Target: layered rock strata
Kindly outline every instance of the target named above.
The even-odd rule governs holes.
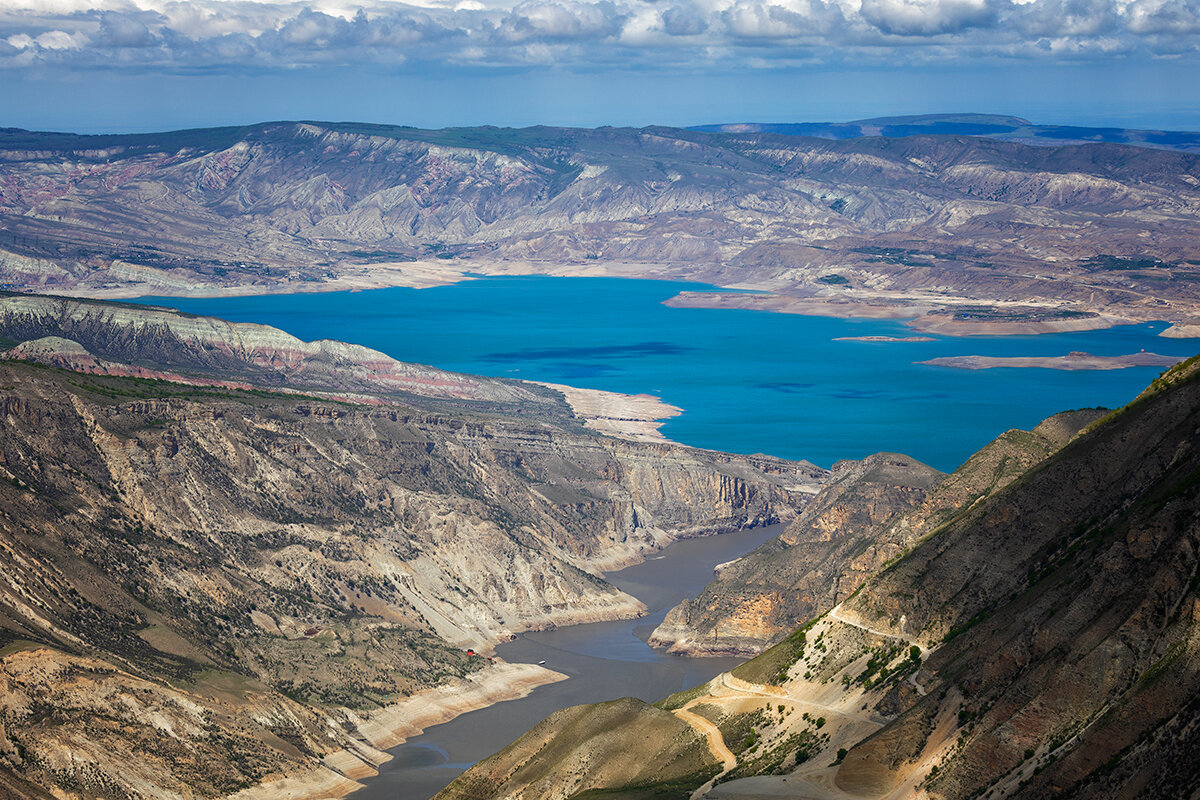
[[[829,141],[755,131],[701,132],[659,127],[640,129],[484,128],[435,131],[351,123],[267,123],[262,125],[132,137],[93,137],[8,131],[0,139],[0,281],[18,288],[89,296],[115,296],[287,292],[440,284],[479,274],[603,275],[694,280],[766,294],[684,295],[677,302],[839,316],[918,317],[918,329],[956,335],[1093,329],[1129,320],[1167,319],[1184,326],[1199,317],[1200,155],[1099,143],[1045,147],[951,135]]]
[[[588,707],[568,710],[534,730],[544,745],[529,756],[532,733],[466,773],[438,797],[553,799],[584,796],[573,787],[616,798],[703,796],[723,800],[771,797],[944,798],[1084,796],[1099,798],[1167,798],[1190,795],[1200,779],[1195,753],[1200,722],[1200,605],[1195,579],[1200,570],[1200,454],[1194,433],[1200,421],[1200,362],[1193,358],[1162,376],[1132,404],[1092,423],[1076,437],[1078,415],[1050,419],[1041,434],[1065,444],[1011,478],[994,457],[980,459],[1008,485],[963,504],[898,560],[875,573],[855,595],[811,619],[778,644],[735,670],[655,705],[691,727],[691,745],[707,741],[713,766],[680,785],[665,774],[646,776],[641,757],[596,769],[596,754],[646,742],[654,721],[646,713],[609,727],[561,724],[589,718]],[[498,779],[484,790],[477,781],[484,770]],[[959,482],[973,496],[977,481]]]
[[[273,361],[257,329],[128,308],[106,315],[95,308],[38,316],[25,307],[4,317],[6,335],[29,334],[0,366],[0,736],[3,781],[19,797],[222,796],[243,789],[255,797],[309,789],[330,795],[348,790],[384,756],[378,750],[430,722],[557,678],[546,670],[487,667],[491,644],[523,630],[638,615],[642,604],[603,581],[600,571],[630,563],[677,539],[790,519],[825,473],[811,465],[605,437],[587,429],[558,392],[531,384],[468,378],[415,367],[416,383],[387,380],[405,369],[383,356],[379,394],[362,395],[375,378],[358,370],[362,352],[281,340]],[[343,400],[315,396],[307,386],[270,389],[295,374]],[[113,374],[113,364],[141,364],[154,378]],[[61,333],[72,333],[105,354],[103,358]],[[175,380],[161,378],[173,362]]]
[[[754,655],[785,636],[806,619],[830,609],[853,594],[865,580],[964,509],[1007,485],[1030,467],[1065,445],[1079,430],[1105,413],[1099,409],[1057,414],[1030,431],[1012,430],[1001,435],[948,476],[906,457],[882,453],[859,462],[838,462],[829,482],[782,535],[736,561],[720,566],[716,578],[699,597],[676,606],[650,637],[650,644],[676,652],[698,655],[735,653]]]

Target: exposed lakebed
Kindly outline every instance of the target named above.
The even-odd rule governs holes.
[[[988,357],[1059,357],[1076,350],[1100,356],[1123,356],[1144,350],[1165,355],[1193,356],[1200,341],[1157,337],[1166,324],[1140,324],[1095,331],[1029,336],[951,338],[934,336],[927,341],[870,341],[877,338],[909,339],[912,331],[895,321],[841,319],[738,310],[666,307],[661,303],[681,292],[705,287],[690,283],[602,278],[536,277],[483,278],[435,288],[217,298],[146,298],[141,300],[232,320],[270,324],[305,340],[338,339],[378,349],[396,358],[462,372],[543,381],[636,394],[648,392],[685,411],[662,426],[665,436],[689,445],[741,453],[760,452],[830,466],[834,461],[888,450],[906,454],[948,471],[1007,428],[1030,428],[1049,415],[1070,408],[1121,405],[1135,397],[1163,368],[1154,365],[1098,372],[1011,368],[970,371],[916,363],[933,359],[978,355]]]
[[[577,704],[632,696],[652,702],[681,689],[700,684],[740,663],[740,658],[687,658],[669,655],[650,648],[644,641],[673,605],[686,597],[695,596],[711,579],[715,565],[741,556],[779,533],[782,526],[772,526],[678,542],[642,563],[605,576],[607,580],[643,601],[649,609],[647,615],[638,619],[571,626],[551,631],[528,633],[497,648],[497,655],[511,662],[544,663],[546,667],[569,676],[568,680],[535,689],[529,696],[471,712],[429,730],[391,751],[393,759],[381,766],[379,776],[364,781],[366,787],[353,795],[354,800],[427,800],[471,764],[496,752],[554,711]]]

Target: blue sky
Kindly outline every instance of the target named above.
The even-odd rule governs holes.
[[[430,127],[479,124],[637,125],[840,120],[895,114],[964,111],[1016,114],[1039,122],[1200,129],[1200,0],[524,0],[422,0],[418,3],[317,0],[266,3],[247,0],[0,0],[0,125],[86,132],[137,131],[286,119],[360,120]]]

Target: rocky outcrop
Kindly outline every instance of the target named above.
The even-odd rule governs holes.
[[[830,481],[782,535],[747,555],[718,569],[717,577],[697,599],[685,601],[671,611],[649,639],[652,645],[694,655],[737,653],[755,655],[808,619],[829,609],[851,596],[869,577],[961,511],[1002,487],[1067,443],[1081,428],[1105,414],[1100,409],[1057,414],[1030,431],[1011,430],[1001,435],[948,476],[904,456],[880,453],[861,462],[841,462],[835,466]]]
[[[650,638],[651,645],[689,654],[755,654],[817,611],[824,610],[850,594],[883,561],[896,555],[904,545],[903,537],[881,535],[897,517],[919,504],[944,475],[914,460],[897,454],[878,454],[861,461],[835,463],[830,482],[780,536],[736,561],[719,566],[717,579],[697,599],[685,601],[671,611]]]
[[[716,728],[733,761],[724,764],[715,789],[695,776],[687,787],[629,783],[645,766],[640,758],[598,770],[583,759],[555,761],[533,753],[520,769],[542,776],[536,787],[513,780],[511,772],[497,772],[498,781],[472,797],[562,800],[564,778],[622,798],[699,787],[702,796],[730,800],[770,797],[944,798],[1084,796],[1099,798],[1170,798],[1194,793],[1200,774],[1194,754],[1200,723],[1200,600],[1195,592],[1200,566],[1200,454],[1194,433],[1200,421],[1200,364],[1193,358],[1162,376],[1132,404],[1092,423],[1076,437],[1081,412],[1053,418],[1032,433],[1010,432],[1007,438],[1041,436],[1056,452],[1012,472],[1002,436],[941,485],[965,500],[905,555],[870,578],[856,594],[811,620],[769,650],[725,675],[656,704],[699,731]],[[544,752],[561,753],[587,745],[596,733],[559,726],[553,718],[543,724]],[[648,719],[631,719],[606,730],[606,742],[641,743],[649,731]],[[479,785],[479,767],[465,773],[456,786]],[[987,474],[1006,486],[977,496]]]
[[[407,392],[384,379],[382,392],[347,402],[265,388],[293,374],[319,375],[331,392],[372,383],[351,364],[320,371],[303,366],[337,350],[280,339],[299,360],[265,359],[272,334],[154,311],[131,321],[90,308],[36,324],[26,310],[9,318],[6,330],[36,334],[10,351],[25,360],[0,362],[0,681],[0,752],[9,780],[68,797],[220,796],[242,789],[265,798],[301,774],[330,794],[347,790],[382,757],[376,750],[430,721],[554,677],[541,668],[521,677],[486,668],[491,644],[522,630],[638,615],[642,604],[603,581],[600,571],[636,561],[673,540],[790,519],[825,473],[811,465],[600,436],[584,427],[557,392],[530,383],[452,381],[446,397]],[[174,381],[162,379],[171,348],[136,347],[152,341],[182,345]],[[130,755],[160,728],[169,735],[140,763]],[[207,783],[188,777],[221,757],[228,761]],[[49,331],[65,328],[120,363]],[[230,365],[231,381],[193,376],[221,374],[216,364]],[[106,713],[112,725],[88,726],[88,718]],[[128,378],[113,365],[149,371]],[[31,670],[34,663],[57,664],[50,672]]]

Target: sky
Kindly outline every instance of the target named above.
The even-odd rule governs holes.
[[[1200,130],[1200,0],[470,0],[258,2],[247,0],[0,0],[0,126],[96,133],[149,131],[285,119],[350,120],[432,127],[467,125],[683,125],[730,122],[840,121],[887,115],[971,111],[1014,115],[1045,123]]]

